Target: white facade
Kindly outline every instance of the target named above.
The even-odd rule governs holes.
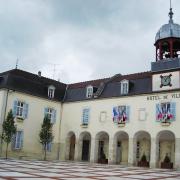
[[[48,159],[72,160],[79,161],[84,161],[115,164],[140,165],[143,155],[146,158],[147,166],[159,168],[167,155],[174,167],[180,167],[180,133],[179,129],[180,123],[180,113],[178,110],[180,106],[180,87],[177,79],[179,79],[179,71],[159,74],[154,74],[152,78],[152,87],[157,87],[152,93],[132,95],[129,94],[117,97],[99,98],[100,99],[88,98],[80,101],[68,102],[53,101],[52,99],[42,98],[25,93],[6,89],[0,91],[0,101],[1,123],[9,111],[14,108],[14,104],[18,101],[26,104],[26,115],[21,117],[16,116],[15,121],[17,126],[17,130],[22,137],[22,148],[18,143],[16,149],[9,148],[9,155],[17,158],[34,159],[42,159],[43,154],[42,147],[39,141],[39,134],[45,113],[47,108],[55,110],[56,116],[53,126],[53,133],[54,137],[51,150],[48,154]],[[160,87],[162,83],[160,76],[168,76],[172,73],[171,80],[172,86],[167,85]],[[126,119],[117,120],[114,114],[115,109],[122,113],[126,109],[126,116],[121,115]],[[158,111],[162,111],[166,108],[166,115],[173,114],[170,118],[160,116]],[[1,155],[3,156],[4,151],[1,145],[2,152]],[[121,85],[117,91],[121,92]],[[158,87],[162,89],[159,91]]]
[[[15,124],[17,127],[17,131],[22,131],[23,135],[22,140],[23,140],[22,147],[19,149],[13,149],[12,151],[12,147],[9,147],[9,155],[17,158],[21,158],[23,157],[29,159],[35,158],[38,159],[42,159],[43,155],[43,151],[42,146],[39,139],[39,134],[41,127],[44,118],[45,108],[52,108],[57,111],[56,112],[56,119],[53,125],[53,134],[54,138],[52,143],[52,147],[51,151],[47,154],[50,159],[58,159],[59,157],[59,139],[60,125],[61,107],[61,103],[59,102],[53,101],[49,101],[49,100],[26,94],[13,91],[9,91],[8,94],[7,105],[6,102],[6,98],[1,98],[1,102],[0,107],[6,106],[6,117],[8,112],[12,109],[13,111],[14,102],[17,101],[23,102],[28,104],[28,108],[27,117],[28,118],[22,119],[16,116],[15,120]],[[7,95],[7,90],[6,93],[2,92]],[[2,117],[1,121],[4,118]],[[2,112],[1,114],[4,116]],[[5,148],[5,146],[2,147]]]
[[[151,167],[160,167],[160,162],[162,162],[167,152],[171,157],[171,161],[175,164],[176,168],[180,166],[178,145],[180,144],[180,132],[178,127],[180,126],[180,113],[176,109],[176,120],[170,124],[168,126],[156,121],[156,104],[162,102],[175,102],[177,109],[180,107],[180,91],[169,93],[158,93],[149,95],[131,96],[117,98],[113,98],[89,101],[82,102],[66,103],[63,104],[63,112],[61,128],[61,151],[64,150],[60,157],[67,160],[69,157],[69,142],[67,139],[69,135],[73,133],[76,138],[74,158],[76,160],[82,160],[82,134],[86,132],[90,135],[90,162],[98,162],[98,141],[100,141],[98,136],[100,133],[106,137],[104,137],[106,142],[105,153],[109,163],[117,163],[118,159],[117,150],[117,137],[119,133],[121,141],[123,151],[121,155],[122,163],[125,163],[133,165],[137,165],[138,160],[142,157],[143,153],[145,153],[148,160],[149,160]],[[112,113],[113,107],[118,105],[126,105],[130,106],[130,117],[129,122],[122,126],[113,122],[113,115]],[[90,107],[90,117],[88,126],[81,126],[82,111],[84,107]],[[137,141],[140,141],[140,152],[139,158],[136,158],[137,145]],[[105,112],[105,119],[101,122],[101,112]],[[144,119],[140,118],[140,113],[143,108]],[[159,142],[161,142],[160,147],[162,153],[158,154]],[[165,100],[162,98],[167,97]],[[174,145],[176,149],[174,151]]]

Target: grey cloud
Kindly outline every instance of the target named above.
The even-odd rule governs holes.
[[[106,0],[17,0],[0,0],[0,63],[1,61],[0,71],[4,71],[15,67],[15,63],[17,56],[20,59],[19,68],[36,73],[38,70],[42,70],[44,75],[50,77],[54,74],[56,79],[60,78],[63,82],[74,82],[106,77],[119,73],[125,74],[150,70],[150,62],[155,60],[155,50],[153,45],[155,34],[161,25],[168,22],[169,1],[159,0],[114,0],[112,1]],[[180,23],[180,15],[178,12],[180,5],[180,1],[173,0],[175,22]],[[54,64],[56,64],[55,73],[53,72]]]

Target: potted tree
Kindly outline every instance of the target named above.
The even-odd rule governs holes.
[[[166,155],[163,162],[161,162],[161,168],[170,169],[174,168],[173,167],[173,163],[171,163],[171,161],[167,153]]]
[[[107,159],[105,154],[103,150],[104,149],[101,149],[100,158],[98,159],[98,163],[105,164],[109,163],[108,162],[108,159]]]
[[[8,156],[8,148],[13,136],[16,134],[16,128],[13,115],[12,111],[11,109],[8,113],[8,114],[6,118],[3,122],[2,126],[3,130],[2,135],[2,141],[6,143],[6,149],[5,153],[6,152],[5,154],[6,160]]]
[[[145,154],[143,154],[140,161],[138,162],[138,166],[143,167],[149,167],[149,162],[148,162]]]
[[[44,152],[44,160],[46,160],[47,150],[48,143],[51,143],[53,140],[53,134],[52,130],[53,124],[51,122],[50,118],[46,115],[44,118],[43,123],[41,127],[40,134],[39,132],[40,143],[42,144]]]

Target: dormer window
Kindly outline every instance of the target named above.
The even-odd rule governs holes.
[[[52,99],[53,97],[54,99],[55,87],[51,85],[50,85],[48,88],[48,97]]]
[[[122,81],[121,82],[121,94],[124,94],[122,95],[128,94],[129,90],[129,81],[128,80],[124,80]]]
[[[91,98],[93,95],[93,86],[87,86],[86,91],[86,96],[87,98]]]

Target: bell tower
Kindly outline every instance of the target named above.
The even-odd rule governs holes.
[[[155,40],[156,54],[156,61],[167,60],[176,58],[180,58],[180,25],[173,22],[173,13],[171,4],[171,0],[170,1],[170,5],[169,20],[168,24],[164,24],[159,30],[156,35]]]
[[[173,12],[171,4],[171,0],[170,2],[169,21],[167,24],[162,25],[158,32],[157,31],[155,39],[156,55],[156,61],[151,63],[152,81],[152,91],[163,91],[175,89],[179,89],[180,87],[180,35],[180,25],[173,22]]]

